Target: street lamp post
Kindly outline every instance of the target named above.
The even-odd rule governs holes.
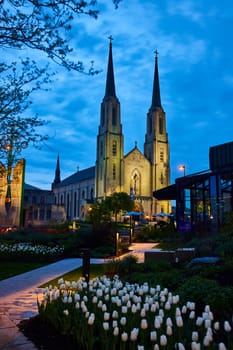
[[[185,165],[181,165],[178,167],[180,168],[178,169],[183,171],[183,176],[185,176],[185,172],[186,168]]]

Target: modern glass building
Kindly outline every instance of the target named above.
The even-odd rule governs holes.
[[[163,200],[167,199],[176,201],[176,220],[178,232],[199,232],[204,231],[213,232],[217,231],[224,222],[228,214],[233,212],[233,142],[229,142],[221,145],[210,147],[209,154],[209,170],[181,177],[176,179],[175,184],[160,190],[153,192],[154,197],[159,200]]]

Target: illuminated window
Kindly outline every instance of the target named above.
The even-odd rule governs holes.
[[[117,142],[114,140],[112,144],[112,155],[115,156],[117,155]]]
[[[112,172],[113,180],[117,179],[116,178],[116,166],[117,165],[113,164]]]

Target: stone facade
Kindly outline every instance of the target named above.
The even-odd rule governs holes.
[[[124,138],[120,112],[120,102],[116,95],[112,50],[112,43],[110,38],[107,76],[105,94],[101,104],[100,120],[97,137],[96,158],[96,163],[93,167],[79,171],[67,178],[61,181],[60,176],[60,166],[58,157],[55,177],[52,187],[56,204],[65,206],[68,219],[71,221],[77,218],[84,220],[91,204],[94,199],[103,199],[115,192],[127,192],[135,202],[135,210],[143,211],[146,219],[151,219],[153,214],[162,212],[167,213],[171,213],[171,206],[170,201],[159,201],[153,197],[153,191],[170,185],[170,153],[168,137],[166,130],[166,116],[161,103],[158,70],[158,61],[157,52],[155,59],[154,79],[152,95],[152,103],[145,119],[146,129],[144,148],[144,154],[139,150],[135,142],[135,146],[128,154],[124,155]]]

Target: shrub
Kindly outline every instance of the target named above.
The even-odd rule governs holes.
[[[219,319],[223,319],[227,317],[232,316],[233,308],[233,288],[226,288],[219,286],[217,282],[213,280],[204,279],[198,276],[194,276],[181,285],[176,291],[180,296],[182,303],[186,302],[190,300],[195,300],[195,302],[199,311],[207,304],[210,305],[214,313]]]

